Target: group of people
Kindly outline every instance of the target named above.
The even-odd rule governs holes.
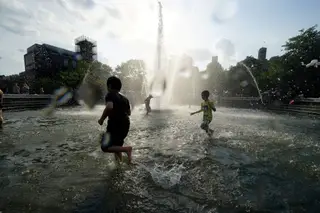
[[[128,162],[130,165],[132,158],[132,146],[123,146],[125,137],[126,138],[130,128],[130,118],[131,112],[129,100],[125,96],[120,93],[122,86],[121,80],[114,76],[108,78],[107,83],[108,92],[105,97],[105,108],[98,122],[102,126],[108,116],[108,121],[107,128],[106,132],[101,139],[101,149],[105,152],[114,153],[116,161],[122,161],[122,152],[126,153],[128,157]],[[203,100],[200,110],[191,113],[190,116],[198,113],[203,112],[203,121],[200,127],[210,136],[211,136],[214,131],[208,127],[211,122],[213,117],[212,111],[215,112],[216,110],[214,103],[209,100],[210,93],[207,89],[200,94]],[[145,104],[147,115],[151,112],[150,102],[153,97],[154,96],[150,95],[145,99]]]
[[[129,100],[125,96],[120,93],[122,87],[122,83],[120,79],[114,76],[108,78],[107,83],[108,92],[105,97],[105,108],[98,122],[101,126],[108,117],[108,121],[106,132],[101,139],[101,147],[102,151],[116,154],[115,155],[116,161],[122,161],[122,152],[126,153],[128,157],[128,163],[131,163],[132,146],[123,146],[124,140],[127,136],[130,128],[130,118],[131,112]],[[201,93],[202,101],[200,110],[190,113],[193,115],[198,113],[203,112],[203,121],[201,127],[210,137],[214,131],[208,127],[212,119],[212,111],[217,111],[213,102],[209,100],[210,92],[206,90]],[[3,121],[2,113],[3,101],[3,97],[4,95],[2,90],[0,90],[0,127],[2,127]],[[145,104],[147,115],[151,112],[150,102],[153,97],[154,96],[150,95],[145,99]]]

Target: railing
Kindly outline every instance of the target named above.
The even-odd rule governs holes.
[[[320,100],[313,98],[307,98],[298,100],[293,104],[290,105],[279,102],[279,104],[270,104],[262,105],[259,97],[219,97],[218,100],[218,105],[223,105],[221,106],[240,108],[240,107],[249,108],[260,108],[273,111],[282,112],[302,113],[305,114],[320,115]],[[5,94],[3,104],[3,110],[19,110],[40,109],[46,107],[51,101],[52,95],[14,94]],[[72,104],[66,104],[71,106]]]
[[[238,101],[236,100],[241,101],[260,101],[260,98],[258,97],[221,97],[218,99],[225,101]]]
[[[277,105],[275,102],[267,103],[262,104],[259,97],[219,97],[221,98],[217,98],[218,102],[218,105],[229,107],[242,108],[240,107],[249,108],[256,108],[265,110],[269,110],[275,112],[287,113],[302,114],[306,114],[311,115],[320,116],[320,98],[302,98],[298,99],[292,104],[285,104],[280,102],[280,100]]]
[[[3,105],[3,109],[4,111],[9,110],[17,110],[34,109],[38,109],[46,107],[51,101],[52,96],[50,95],[40,95],[22,94],[5,94],[4,96]]]
[[[301,113],[305,114],[316,115],[320,116],[320,105],[304,104],[296,104],[298,105],[292,104],[293,105],[286,104],[282,104],[277,106],[271,105],[267,107],[268,110],[281,112],[296,113]]]

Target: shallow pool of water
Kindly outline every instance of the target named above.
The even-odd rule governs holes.
[[[6,122],[4,128],[0,133],[0,211],[7,212],[146,212],[205,212],[318,212],[320,195],[320,154],[319,142],[320,134],[320,121],[312,118],[273,114],[253,110],[218,108],[211,125],[215,132],[211,139],[200,129],[201,115],[189,116],[189,112],[198,108],[178,107],[171,110],[156,111],[149,116],[144,116],[143,110],[138,107],[133,111],[131,129],[125,144],[134,146],[133,160],[135,164],[131,166],[116,166],[113,161],[113,155],[101,152],[97,138],[102,129],[97,122],[103,107],[97,107],[93,112],[80,107],[71,109],[60,109],[51,117],[43,117],[40,111],[8,112],[4,115]]]

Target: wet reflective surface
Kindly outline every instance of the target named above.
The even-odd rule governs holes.
[[[30,111],[5,113],[6,124],[0,134],[0,211],[9,212],[164,212],[291,212],[317,212],[319,208],[320,190],[319,178],[320,152],[319,144],[320,132],[320,121],[311,118],[282,115],[250,110],[218,108],[211,126],[216,131],[211,139],[200,129],[201,115],[189,116],[189,112],[198,108],[179,107],[171,110],[157,111],[146,117],[143,110],[138,108],[133,112],[131,130],[125,143],[134,146],[133,160],[135,164],[131,166],[115,166],[112,155],[101,152],[97,139],[103,128],[96,124],[103,107],[97,107],[93,112],[80,108],[58,110],[52,117],[42,117],[40,111]]]

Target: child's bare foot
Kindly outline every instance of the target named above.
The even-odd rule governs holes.
[[[128,164],[131,164],[132,158],[132,147],[128,147],[128,151],[126,153],[128,157]]]
[[[210,129],[208,131],[208,135],[211,137],[214,132],[214,130]]]

